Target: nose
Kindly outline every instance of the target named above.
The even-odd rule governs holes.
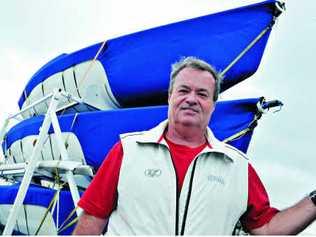
[[[191,92],[192,93],[187,94],[186,101],[187,104],[193,106],[191,105],[196,105],[197,103],[197,99],[195,93]]]

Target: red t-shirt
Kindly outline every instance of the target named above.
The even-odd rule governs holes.
[[[122,144],[118,141],[108,154],[88,188],[84,193],[78,204],[82,208],[91,215],[101,218],[106,218],[110,216],[116,205],[117,197],[117,188],[120,169],[123,157],[123,151]],[[249,163],[248,170],[248,207],[246,213],[242,216],[241,221],[244,227],[249,230],[257,228],[262,226],[271,220],[271,219],[278,211],[277,209],[270,207],[269,199],[266,191],[261,181],[252,166]],[[178,180],[178,186],[180,191],[182,186],[186,172],[190,164],[197,154],[208,144],[204,144],[195,148],[191,148],[181,145],[175,144],[167,140],[166,140],[170,149],[171,155],[177,176]]]
[[[169,147],[171,154],[172,161],[174,165],[178,183],[179,190],[180,192],[184,181],[184,180],[186,173],[192,161],[194,160],[195,156],[199,154],[204,148],[207,144],[207,143],[203,144],[200,146],[192,148],[185,146],[177,144],[176,144],[165,138],[166,141]]]

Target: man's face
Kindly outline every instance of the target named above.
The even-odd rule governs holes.
[[[213,96],[215,89],[215,80],[212,74],[206,71],[195,69],[188,67],[180,71],[176,77],[174,82],[173,89],[169,97],[169,107],[168,111],[169,123],[186,125],[184,126],[198,127],[202,129],[205,129],[209,122],[212,113],[214,109],[214,105]]]

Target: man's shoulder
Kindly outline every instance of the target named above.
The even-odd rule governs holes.
[[[248,156],[246,154],[235,147],[226,143],[223,143],[222,141],[224,152],[229,156],[233,156],[233,158],[237,158],[237,159],[239,158],[245,160],[249,160]]]
[[[136,132],[132,132],[121,134],[120,136],[121,140],[130,139],[131,139],[144,135],[146,131],[134,131]]]
[[[145,130],[147,131],[138,131],[121,134],[120,135],[120,139],[123,144],[126,144],[131,142],[134,143],[152,143],[154,139],[153,139],[151,135],[150,130],[149,131]]]
[[[122,141],[126,141],[133,140],[142,143],[157,143],[157,141],[159,141],[167,125],[167,120],[164,121],[154,127],[148,129],[150,130],[137,131],[128,133],[121,134],[120,137]]]

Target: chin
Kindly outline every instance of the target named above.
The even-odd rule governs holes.
[[[182,119],[181,121],[180,119],[180,123],[185,126],[193,126],[195,127],[200,126],[200,122],[193,119]]]

